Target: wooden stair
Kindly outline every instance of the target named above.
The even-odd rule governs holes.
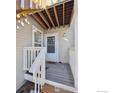
[[[27,81],[22,85],[22,87],[17,90],[16,93],[29,93],[31,89],[34,89],[34,83]]]
[[[31,90],[34,90],[34,83],[29,81],[26,81],[22,86],[22,87],[17,90],[16,93],[30,93]],[[40,89],[40,93],[48,93],[46,91],[46,89],[41,92],[41,91]],[[44,87],[43,86],[43,88],[44,88]]]

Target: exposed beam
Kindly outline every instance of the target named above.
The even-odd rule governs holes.
[[[65,23],[64,21],[64,17],[65,9],[65,3],[63,3],[63,27]]]
[[[59,22],[57,13],[56,8],[56,6],[54,6],[54,12],[55,16],[58,26],[60,25]]]
[[[36,16],[32,14],[33,18],[37,21],[38,21],[41,26],[45,29],[47,29],[47,28],[41,20],[40,22],[37,16],[36,18]]]
[[[54,24],[52,19],[47,9],[45,9],[46,12],[54,28],[55,28],[55,24]]]
[[[48,22],[42,13],[41,11],[40,13],[38,13],[43,20],[47,25],[50,29],[51,28]]]

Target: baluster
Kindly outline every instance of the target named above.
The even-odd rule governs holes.
[[[30,58],[30,68],[32,64],[31,55],[31,49],[29,50],[30,52],[29,51],[30,55],[29,53]]]
[[[37,80],[37,75],[35,75],[35,93],[37,92],[37,81],[36,78]]]
[[[33,63],[33,49],[31,49],[31,66]]]
[[[23,59],[24,58],[23,62],[24,70],[27,68],[27,61],[26,50],[24,48],[23,52],[24,51]]]
[[[36,58],[38,54],[38,53],[37,49],[36,52]]]
[[[28,68],[30,68],[30,50],[28,50]]]
[[[27,60],[26,64],[27,62],[27,69],[29,64],[28,63],[28,50],[26,50],[27,54],[26,52],[27,56],[26,54]]]
[[[38,72],[38,93],[40,93],[40,74]]]
[[[42,89],[43,82],[42,73],[42,66],[40,64],[40,77],[41,83],[40,81],[41,87],[41,89]],[[42,90],[41,91],[41,93],[42,93]]]
[[[35,59],[35,51],[33,47],[33,63]]]
[[[28,66],[27,59],[27,50],[25,48],[25,63],[26,65],[25,66],[27,70],[27,64]]]

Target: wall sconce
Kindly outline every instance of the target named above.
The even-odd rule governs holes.
[[[67,33],[64,33],[63,35],[63,39],[67,41],[69,41],[67,37]]]
[[[67,37],[67,34],[65,33],[64,32],[63,37]]]

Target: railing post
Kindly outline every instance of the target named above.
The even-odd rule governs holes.
[[[34,93],[40,93],[40,89],[42,89],[42,85],[44,85],[45,81],[45,62],[46,48],[42,47],[25,47],[24,50],[24,67],[26,70],[30,70],[28,71],[33,73],[34,84],[35,82],[34,90],[35,88]],[[38,77],[37,75],[38,72]],[[36,55],[37,53],[37,57]],[[41,88],[40,86],[41,84]]]
[[[40,93],[40,73],[38,73],[38,93]]]
[[[37,93],[37,75],[35,75],[35,93]]]

